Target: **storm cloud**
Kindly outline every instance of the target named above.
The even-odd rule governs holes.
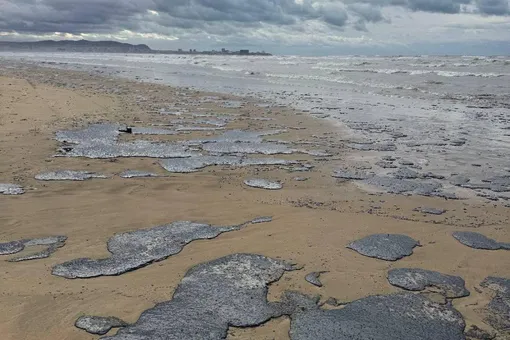
[[[372,39],[363,34],[370,33],[375,34],[387,30],[392,32],[394,19],[421,13],[435,13],[451,16],[452,22],[455,16],[469,15],[479,17],[510,17],[509,0],[282,0],[78,0],[0,0],[0,37],[19,36],[50,36],[56,34],[69,34],[75,36],[111,37],[123,32],[129,36],[150,37],[166,37],[172,40],[200,41],[215,39],[219,43],[234,41],[245,43],[271,41],[275,44],[298,43],[300,39],[309,39],[303,44],[332,44],[349,40],[364,43]],[[406,27],[398,27],[403,34],[409,34]],[[442,18],[443,22],[450,19]]]
[[[151,22],[163,27],[195,28],[202,29],[212,22],[232,22],[244,25],[262,23],[278,25],[293,25],[304,21],[315,20],[331,25],[341,27],[350,23],[383,22],[381,7],[397,6],[416,11],[447,13],[460,13],[463,5],[469,5],[471,0],[376,0],[343,4],[341,1],[329,0],[316,1],[308,0],[87,0],[0,0],[0,30],[22,32],[59,32],[72,33],[111,32],[125,29],[137,30]],[[476,0],[473,4],[481,14],[500,15],[509,15],[508,0]]]
[[[115,0],[92,0],[88,1],[46,0],[41,1],[35,0],[0,0],[0,30],[8,31],[42,33],[53,32],[79,33],[88,32],[106,32],[120,28],[133,28],[137,27],[131,19],[138,14],[146,13],[148,3],[131,1]]]
[[[510,15],[510,6],[508,0],[476,0],[476,5],[480,12],[484,14],[493,15]]]
[[[358,16],[357,20],[354,24],[354,29],[361,31],[367,31],[366,22],[376,23],[385,20],[383,16],[381,11],[381,7],[377,5],[373,5],[366,3],[354,3],[347,6],[350,11],[351,11],[354,16]]]
[[[408,5],[410,10],[417,11],[422,11],[436,13],[434,12],[452,14],[456,13],[460,13],[462,4],[468,4],[470,0],[408,0]]]

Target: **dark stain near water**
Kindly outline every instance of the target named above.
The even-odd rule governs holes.
[[[397,164],[396,166],[392,161],[388,161],[383,160],[376,162],[375,165],[381,168],[385,169],[398,168]]]
[[[160,177],[158,174],[150,172],[145,171],[133,170],[126,170],[119,174],[119,177],[124,178],[145,178],[156,177]]]
[[[296,151],[283,144],[279,144],[263,142],[258,143],[248,142],[218,142],[214,143],[207,143],[203,145],[202,149],[210,153],[227,154],[263,154],[267,155],[282,154],[292,154]]]
[[[344,305],[343,309],[329,310],[320,309],[318,297],[312,297],[293,291],[286,291],[278,302],[267,301],[268,285],[280,279],[286,271],[296,270],[294,266],[284,261],[253,254],[233,254],[208,262],[196,265],[187,272],[176,289],[171,300],[160,303],[142,313],[137,322],[120,329],[116,335],[102,338],[104,340],[152,340],[195,339],[226,339],[229,327],[255,327],[273,318],[287,315],[291,317],[290,340],[314,339],[323,340],[335,339],[412,340],[430,339],[439,340],[464,340],[463,332],[465,325],[462,315],[449,305],[441,305],[433,302],[420,295],[405,293],[377,296],[370,296]]]
[[[490,250],[500,250],[498,249],[510,250],[510,243],[501,243],[489,238],[482,234],[475,232],[471,232],[457,231],[452,234],[454,238],[463,244],[469,247],[477,249]]]
[[[388,261],[395,261],[407,256],[412,255],[414,248],[420,245],[419,242],[406,235],[394,234],[374,234],[352,242],[346,247],[366,256]]]
[[[363,171],[355,169],[338,169],[340,170],[335,170],[332,176],[332,177],[337,178],[349,180],[364,180],[374,175]]]
[[[396,145],[392,143],[352,143],[347,145],[352,149],[364,151],[396,151],[397,149]]]
[[[461,277],[444,274],[438,272],[416,268],[399,268],[397,269],[393,269],[388,272],[388,282],[394,286],[411,291],[422,291],[429,287],[435,287],[440,289],[443,295],[447,298],[461,298],[469,295],[470,293],[465,286],[465,282]]]
[[[292,308],[284,303],[278,302],[267,302],[268,284],[278,280],[287,271],[294,270],[293,266],[283,261],[252,254],[234,254],[195,266],[187,272],[175,291],[171,300],[160,303],[150,309],[143,312],[137,322],[120,330],[116,335],[104,338],[110,340],[158,340],[207,339],[226,339],[228,327],[250,327],[257,326],[272,318],[291,313]]]
[[[269,190],[278,190],[283,188],[283,185],[278,181],[273,181],[265,179],[257,178],[250,178],[252,179],[248,179],[244,180],[244,184],[250,187]]]
[[[445,340],[465,340],[463,332],[465,325],[462,315],[451,306],[437,304],[420,295],[408,293],[399,293],[389,295],[371,296],[346,304],[342,309],[326,310],[320,309],[312,299],[302,296],[294,299],[296,307],[291,315],[291,321],[290,336],[291,340],[307,340],[311,339],[324,340],[334,339],[339,340],[367,339],[374,340],[420,340],[424,339]]]
[[[169,159],[161,160],[160,164],[166,171],[174,173],[189,173],[199,171],[199,170],[209,166],[222,165],[234,167],[241,167],[257,165],[287,165],[297,163],[295,161],[273,158],[249,158],[238,156],[231,156],[227,155],[219,156],[209,156],[205,155],[203,156],[198,156],[190,158],[174,159]]]
[[[419,180],[414,180],[399,178],[383,176],[373,176],[364,181],[364,183],[375,187],[383,190],[389,193],[400,194],[405,194],[405,193],[429,196],[432,196],[436,192],[442,187],[440,183],[436,182],[427,181]]]
[[[128,323],[118,318],[114,317],[87,316],[86,316],[82,316],[75,321],[75,326],[91,334],[104,335],[108,333],[112,328],[119,328],[128,326]]]
[[[139,140],[132,142],[119,142],[118,137],[123,132],[132,133],[132,129],[119,124],[93,124],[79,130],[60,131],[56,133],[56,139],[61,142],[67,144],[59,149],[61,155],[69,157],[104,158],[131,157],[168,158],[190,157],[196,154],[188,150],[188,146],[177,143],[172,143],[152,142],[143,140]]]
[[[111,158],[128,157],[168,158],[182,158],[191,157],[198,154],[189,150],[188,146],[177,143],[160,143],[141,140],[139,140],[132,142],[126,142],[111,144],[82,144],[74,146],[68,151],[61,153],[64,155],[70,157],[79,157],[103,159]]]
[[[431,173],[421,174],[413,170],[406,168],[402,168],[390,176],[384,175],[382,176],[355,169],[340,169],[335,171],[331,177],[343,179],[359,181],[363,184],[381,191],[394,194],[417,195],[435,197],[440,197],[448,199],[457,199],[456,193],[446,192],[442,190],[442,183],[432,180],[441,176]]]
[[[398,179],[415,179],[421,176],[420,175],[418,172],[405,167],[401,167],[403,168],[399,168],[396,172],[392,174],[393,176],[394,177]]]
[[[441,215],[445,213],[446,211],[445,209],[441,209],[426,207],[419,207],[412,210],[426,214],[437,215]]]
[[[50,256],[60,248],[64,246],[67,239],[67,236],[51,236],[51,237],[28,239],[19,240],[0,244],[0,255],[7,255],[14,254],[18,253],[22,251],[27,247],[38,246],[47,246],[47,248],[39,252],[34,253],[15,257],[9,259],[8,262],[19,262],[38,259],[46,258]]]
[[[320,279],[321,274],[326,273],[328,272],[326,271],[321,271],[319,272],[312,272],[308,274],[305,276],[305,280],[311,284],[316,286],[318,287],[322,287],[323,285]]]
[[[213,226],[206,224],[187,221],[178,221],[173,223],[152,228],[133,231],[116,235],[109,239],[107,243],[108,250],[111,254],[109,258],[100,259],[82,258],[69,261],[53,267],[52,274],[70,279],[118,275],[143,267],[154,262],[163,260],[178,253],[189,243],[195,240],[206,239],[212,239],[223,233],[239,230],[252,223],[252,221],[232,226]],[[268,219],[262,220],[255,218],[256,223],[264,222]]]
[[[36,180],[45,181],[82,181],[95,178],[103,179],[107,178],[107,176],[88,171],[63,170],[56,170],[58,171],[53,171],[41,173],[36,175],[35,178]]]
[[[64,144],[59,150],[61,156],[74,157],[100,158],[135,157],[164,158],[160,163],[167,171],[181,173],[194,172],[211,165],[247,166],[252,165],[285,165],[299,163],[295,161],[270,158],[246,158],[246,154],[267,154],[265,155],[301,153],[326,156],[325,151],[292,149],[285,144],[264,142],[262,137],[285,132],[282,130],[256,131],[232,130],[226,131],[218,136],[197,140],[166,142],[153,142],[145,140],[138,140],[127,142],[119,142],[118,139],[121,133],[140,134],[170,134],[170,130],[155,128],[128,128],[119,124],[93,124],[80,130],[60,131],[56,133],[56,139]],[[62,177],[62,173],[57,176],[40,176],[40,180],[46,177]],[[209,155],[203,155],[197,151],[209,152]],[[220,154],[236,154],[230,156]]]
[[[488,277],[479,285],[482,287],[487,288],[493,291],[495,295],[485,309],[487,314],[485,320],[489,324],[497,330],[506,332],[507,335],[510,331],[510,279],[498,277]]]
[[[485,288],[489,288],[495,292],[510,296],[510,279],[506,278],[496,277],[490,276],[486,278],[480,284],[480,286]]]
[[[173,135],[178,134],[178,132],[173,130],[163,128],[151,127],[132,127],[130,132],[134,135]]]
[[[4,183],[0,183],[0,194],[7,195],[20,195],[25,193],[25,191],[22,186],[15,184]]]

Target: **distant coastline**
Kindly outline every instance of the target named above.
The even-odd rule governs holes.
[[[113,41],[63,40],[59,41],[49,40],[43,41],[21,42],[0,41],[0,51],[7,52],[69,52],[92,53],[121,53],[166,54],[199,55],[234,55],[257,56],[270,56],[270,53],[263,52],[252,52],[246,49],[235,51],[231,51],[224,49],[218,51],[214,50],[208,51],[197,51],[196,49],[182,50],[154,50],[144,44],[135,45]]]

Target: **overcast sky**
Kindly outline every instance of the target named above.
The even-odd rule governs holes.
[[[201,49],[218,49],[222,47],[233,49],[246,48],[284,54],[324,55],[331,54],[510,54],[510,15],[509,0],[255,0],[0,0],[0,40],[68,39],[119,40],[134,43],[145,43],[156,49],[196,48]]]

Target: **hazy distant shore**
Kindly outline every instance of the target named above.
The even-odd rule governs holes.
[[[154,50],[144,44],[135,45],[127,43],[122,43],[114,41],[93,41],[81,40],[77,41],[69,40],[56,41],[50,40],[45,41],[23,42],[0,41],[0,52],[26,52],[41,53],[45,52],[78,53],[122,53],[145,54],[167,54],[190,55],[231,55],[254,56],[270,56],[270,53],[262,52],[251,52],[248,50],[231,51],[224,49],[217,51],[202,51],[195,49],[184,50],[180,49],[176,50]]]

